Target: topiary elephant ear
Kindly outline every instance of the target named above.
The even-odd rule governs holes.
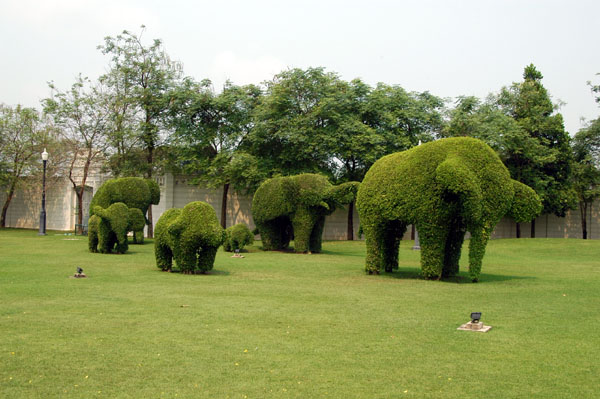
[[[517,223],[527,222],[532,220],[539,215],[543,207],[541,200],[534,190],[522,183],[511,179],[514,190],[514,195],[511,206],[507,215],[513,219]]]
[[[482,213],[482,208],[483,198],[481,189],[481,185],[477,178],[476,174],[471,171],[459,157],[450,157],[438,165],[435,171],[435,181],[448,192],[456,194],[460,197],[463,208],[462,213],[463,218],[468,221],[473,220],[480,220]]]
[[[146,184],[147,184],[150,191],[150,196],[151,204],[158,205],[160,201],[160,188],[158,184],[155,180],[151,179],[145,179]]]

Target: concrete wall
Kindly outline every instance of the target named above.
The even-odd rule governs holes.
[[[157,178],[161,191],[161,200],[159,205],[153,207],[153,224],[165,210],[175,207],[181,208],[191,201],[205,201],[212,205],[219,217],[221,212],[222,188],[214,189],[201,188],[191,183],[191,177],[168,174]],[[76,202],[75,193],[70,182],[65,177],[47,181],[47,229],[74,231],[76,213]],[[17,192],[10,205],[7,216],[7,227],[38,228],[41,205],[41,187],[30,187]],[[582,238],[580,214],[579,209],[568,213],[564,219],[551,215],[543,215],[536,219],[536,238]],[[230,191],[228,196],[227,211],[227,227],[239,223],[246,223],[252,230],[255,226],[251,214],[251,197],[239,195]],[[324,234],[325,240],[337,240],[346,239],[348,209],[338,209],[326,219]],[[595,202],[588,216],[588,238],[600,239],[600,202]],[[491,238],[516,238],[516,226],[514,222],[504,218],[497,226]],[[109,176],[97,173],[90,176],[87,182],[94,192]],[[354,238],[358,239],[359,220],[358,213],[354,209]],[[522,223],[521,228],[522,237],[530,237],[530,223]],[[411,227],[405,234],[404,239],[411,239]],[[4,203],[5,193],[0,192],[0,202]]]

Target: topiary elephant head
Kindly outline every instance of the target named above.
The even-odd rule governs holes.
[[[519,222],[530,221],[542,210],[541,200],[532,189],[510,178],[510,174],[496,153],[485,143],[477,139],[461,137],[439,140],[381,158],[368,171],[358,191],[357,206],[367,246],[366,272],[378,273],[382,268],[389,272],[398,267],[398,246],[408,224],[416,225],[420,237],[422,274],[427,278],[439,279],[443,276],[455,275],[458,271],[462,244],[467,230],[471,233],[469,252],[469,272],[473,282],[478,280],[487,242],[495,226],[502,217],[507,215]]]
[[[209,204],[199,201],[188,203],[183,209],[173,208],[162,214],[157,222],[155,230],[155,254],[157,266],[165,271],[171,270],[173,257],[182,273],[204,273],[212,269],[218,248],[223,242],[225,238],[225,232],[218,220],[214,209]]]
[[[92,210],[93,213],[89,220],[88,236],[89,244],[89,248],[91,252],[111,253],[113,249],[118,253],[125,253],[128,248],[127,234],[130,228],[131,224],[136,222],[133,218],[139,218],[141,211],[137,210],[133,212],[124,203],[118,202],[106,208],[99,206],[95,206]]]
[[[252,213],[254,221],[260,233],[264,250],[282,250],[287,248],[293,236],[294,242],[294,248],[296,252],[320,252],[325,217],[333,212],[338,207],[353,201],[358,185],[356,181],[333,186],[326,177],[316,174],[302,174],[296,176],[272,178],[266,181],[257,189],[252,202]]]

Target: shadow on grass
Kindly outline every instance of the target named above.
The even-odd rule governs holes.
[[[380,276],[385,278],[402,279],[407,279],[426,280],[421,274],[420,268],[401,268],[390,273],[381,273]],[[514,276],[506,275],[484,274],[480,274],[479,281],[475,284],[482,284],[500,282],[513,280],[534,279],[537,277],[529,276]],[[444,283],[465,284],[474,284],[467,273],[459,273],[459,275],[442,278],[440,281]]]
[[[156,268],[157,273],[158,272],[165,273],[169,273],[182,275],[195,276],[229,276],[231,272],[222,270],[216,270],[214,269],[209,271],[205,273],[193,273],[185,274],[181,272],[178,268],[173,268],[170,272],[166,272]]]

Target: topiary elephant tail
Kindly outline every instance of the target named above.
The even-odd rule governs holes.
[[[542,209],[542,203],[535,191],[528,186],[515,180],[511,180],[514,188],[514,195],[512,203],[507,215],[513,219],[516,223],[529,222],[539,215]]]
[[[479,221],[482,215],[482,206],[483,198],[479,181],[474,173],[468,169],[460,159],[455,157],[450,157],[436,167],[435,178],[436,182],[449,192],[460,196],[463,208],[461,214],[466,221]]]

